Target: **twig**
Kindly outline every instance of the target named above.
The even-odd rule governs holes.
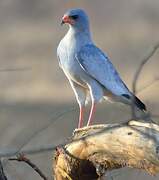
[[[19,149],[14,149],[6,151],[6,149],[4,153],[4,151],[0,152],[0,158],[2,158],[3,156],[3,158],[15,156],[19,156],[21,154],[33,155],[34,154],[46,152],[50,151],[57,150],[57,148],[65,146],[67,144],[69,143],[67,142],[71,142],[70,143],[78,141],[79,139],[72,140],[72,139],[69,141],[68,140],[68,139],[63,142],[63,143],[56,145],[53,144],[41,146],[34,148],[23,150],[19,151]],[[104,125],[100,125],[98,126],[102,126]],[[77,128],[76,130],[78,131]],[[128,119],[127,121],[129,121]]]
[[[139,78],[141,72],[144,66],[148,61],[154,54],[159,47],[159,42],[153,47],[152,47],[151,51],[144,57],[139,66],[134,76],[133,83],[133,88],[132,86],[133,90],[133,93],[136,93],[136,88],[137,82]]]
[[[43,180],[48,180],[48,179],[36,165],[29,160],[31,159],[25,158],[27,157],[23,155],[25,154],[20,154],[16,157],[18,158],[10,158],[9,160],[13,161],[24,162],[29,165],[32,169],[38,173]]]
[[[52,124],[65,115],[76,110],[76,108],[71,108],[58,114],[54,117],[50,119],[50,122],[46,125],[36,131],[22,144],[21,145],[17,150],[14,155],[15,155],[21,152],[22,148],[25,146],[34,138],[40,133],[49,127],[50,127],[51,123]],[[1,157],[1,152],[0,155]],[[24,154],[26,154],[25,152]]]
[[[19,149],[15,149],[6,151],[4,152],[0,152],[0,158],[5,157],[3,158],[8,157],[16,156],[20,154],[25,154],[30,155],[40,153],[51,151],[55,150],[58,146],[62,146],[66,144],[66,141],[65,143],[59,144],[57,146],[53,144],[49,145],[41,146],[34,148],[32,148],[24,150],[19,151]]]
[[[7,176],[6,178],[3,168],[3,166],[1,160],[0,161],[0,180],[7,180]]]
[[[137,89],[136,94],[138,94],[153,86],[157,83],[159,82],[159,78],[154,78],[152,81],[143,87],[141,87],[138,91]]]
[[[132,90],[134,95],[136,94],[136,88],[139,77],[144,66],[150,59],[154,54],[159,47],[159,41],[157,44],[156,42],[156,46],[155,44],[147,55],[146,53],[146,55],[141,62],[134,76],[134,77],[132,85]],[[132,99],[132,107],[131,105],[132,113],[132,118],[136,118],[136,115],[134,101],[134,97]]]
[[[61,113],[57,115],[55,119],[54,117],[50,123],[49,123],[44,127],[43,127],[37,131],[32,135],[31,136],[27,141],[20,146],[20,148],[15,149],[5,150],[5,152],[1,151],[1,148],[0,151],[0,158],[5,157],[3,158],[7,157],[18,156],[20,154],[29,154],[27,155],[32,154],[41,153],[51,151],[56,149],[57,147],[62,146],[66,144],[66,142],[65,142],[62,144],[58,144],[57,146],[53,144],[44,146],[38,146],[40,147],[30,149],[22,150],[22,148],[28,144],[31,140],[32,139],[42,131],[49,127],[51,123],[56,122],[54,121],[62,117],[64,114],[69,113],[75,110],[76,110],[76,108],[72,108],[68,110]]]

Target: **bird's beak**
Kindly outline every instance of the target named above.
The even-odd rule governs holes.
[[[66,15],[64,15],[62,19],[61,24],[62,25],[66,23],[70,24],[71,25],[72,25],[74,24],[74,20],[68,16]]]

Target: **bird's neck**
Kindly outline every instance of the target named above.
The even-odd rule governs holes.
[[[84,44],[82,45],[87,44],[93,43],[92,42],[91,34],[89,28],[83,29],[77,29],[70,26],[69,30],[68,31],[67,35],[71,37],[70,38],[75,40],[79,42],[81,42]]]

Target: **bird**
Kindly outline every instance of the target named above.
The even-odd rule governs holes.
[[[59,65],[62,69],[68,80],[73,90],[78,103],[80,111],[79,114],[78,128],[81,128],[83,126],[84,114],[85,106],[89,97],[91,101],[91,107],[87,124],[87,126],[91,125],[93,121],[94,116],[96,109],[96,105],[103,100],[108,100],[116,102],[120,102],[127,105],[132,105],[132,98],[135,107],[143,112],[146,111],[146,107],[143,102],[130,91],[121,78],[119,74],[107,55],[99,48],[95,44],[92,39],[90,28],[89,18],[86,12],[82,9],[77,8],[68,10],[63,16],[61,21],[61,25],[67,24],[69,25],[69,29],[65,35],[59,43],[57,50],[57,54]]]

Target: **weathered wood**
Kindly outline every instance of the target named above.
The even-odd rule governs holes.
[[[72,138],[72,142],[70,142],[62,148],[60,148],[56,151],[53,165],[54,175],[56,178],[56,180],[73,179],[83,180],[86,179],[96,179],[106,173],[106,171],[123,167],[125,166],[134,168],[143,169],[147,171],[148,173],[153,175],[159,172],[159,126],[155,124],[137,121],[131,121],[127,124],[116,124],[96,125],[75,130]]]

